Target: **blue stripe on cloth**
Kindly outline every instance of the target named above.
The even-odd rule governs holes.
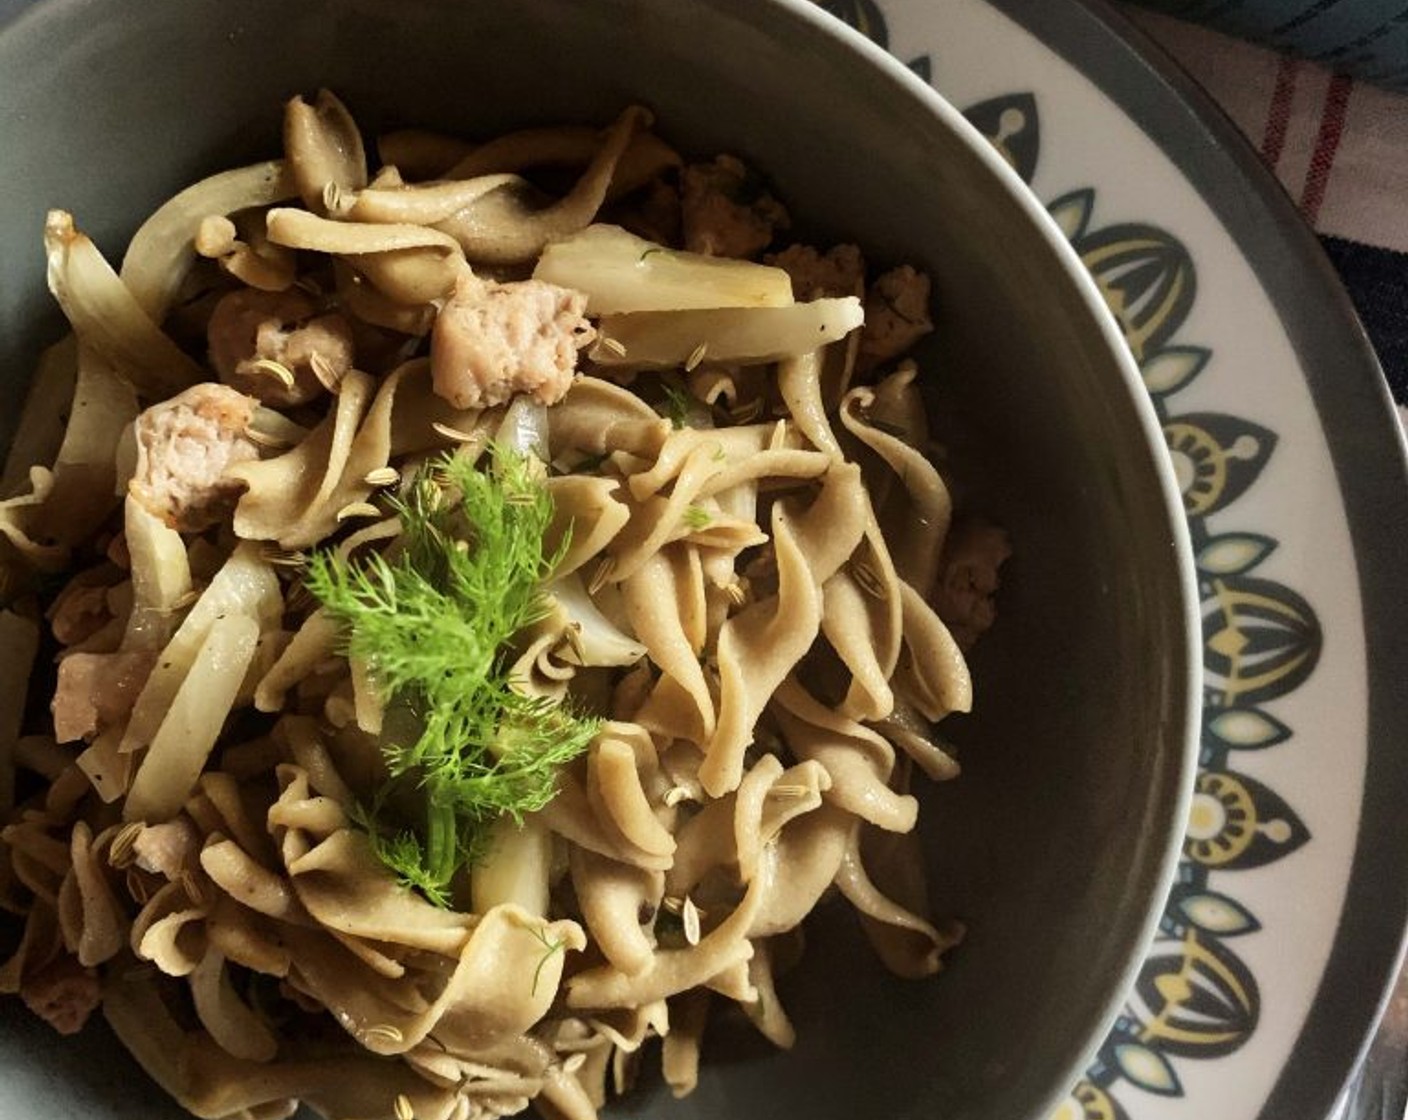
[[[1375,348],[1396,401],[1408,405],[1408,255],[1334,237],[1322,237],[1322,244],[1339,274]]]

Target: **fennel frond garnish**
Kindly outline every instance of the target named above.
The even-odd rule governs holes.
[[[551,498],[528,458],[494,448],[487,471],[452,456],[419,471],[395,506],[403,525],[397,553],[349,559],[332,550],[318,551],[310,561],[305,581],[314,595],[345,629],[347,654],[366,662],[390,704],[410,714],[414,733],[398,737],[388,729],[381,744],[394,787],[413,783],[424,801],[424,825],[387,834],[380,819],[390,786],[364,816],[375,852],[403,881],[437,904],[448,906],[454,875],[477,857],[484,826],[506,812],[517,819],[546,805],[555,794],[557,769],[587,748],[600,724],[561,703],[516,692],[509,678],[505,649],[515,635],[544,616],[548,606],[543,588],[560,556],[544,553],[544,539],[554,513]]]

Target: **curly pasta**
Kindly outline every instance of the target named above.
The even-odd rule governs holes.
[[[867,349],[877,373],[856,371],[861,291],[798,301],[816,285],[773,266],[692,254],[617,227],[659,228],[661,199],[694,231],[741,218],[738,196],[678,189],[684,161],[633,107],[607,129],[532,129],[478,145],[418,132],[383,137],[375,172],[351,113],[328,92],[286,106],[283,158],[218,174],[179,193],[138,232],[119,273],[60,212],[46,226],[52,285],[74,329],[40,371],[0,499],[0,795],[0,901],[24,926],[0,983],[66,1032],[98,1008],[151,1077],[196,1117],[272,1120],[306,1103],[330,1119],[482,1120],[537,1106],[546,1116],[588,1120],[631,1080],[646,1040],[663,1037],[662,1076],[678,1096],[697,1085],[711,1011],[732,1002],[780,1049],[796,1040],[774,982],[794,960],[798,927],[833,892],[855,908],[883,963],[908,978],[932,975],[962,929],[929,918],[911,779],[958,773],[932,724],[972,704],[964,655],[929,597],[942,578],[953,503],[932,455],[913,365]],[[369,597],[434,544],[455,556],[493,547],[490,527],[455,513],[463,467],[491,480],[507,447],[545,497],[544,578],[525,623],[488,654],[506,689],[485,781],[494,778],[533,719],[591,718],[585,749],[558,757],[543,801],[477,817],[466,865],[435,892],[387,866],[391,845],[434,842],[385,828],[414,818],[434,795],[396,775],[437,715],[399,690],[383,649],[355,647],[355,622],[313,593],[307,555],[361,568]],[[51,719],[25,708],[45,626],[60,647]],[[238,379],[218,383],[205,349],[237,358]],[[482,375],[513,391],[498,405],[463,382]],[[575,169],[575,185],[551,195],[542,167]],[[440,595],[459,569],[444,560],[423,582]],[[417,539],[409,520],[419,508],[434,532]],[[240,315],[211,310],[238,296]]]

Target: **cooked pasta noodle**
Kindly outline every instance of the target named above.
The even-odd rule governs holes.
[[[424,132],[381,137],[378,170],[348,109],[328,92],[286,106],[282,158],[220,173],[179,193],[140,228],[118,272],[61,211],[43,229],[51,285],[73,332],[44,358],[0,492],[0,901],[24,923],[0,983],[66,1032],[98,1008],[151,1077],[195,1116],[226,1120],[286,1117],[303,1101],[325,1116],[479,1120],[538,1106],[545,1116],[588,1120],[636,1077],[648,1039],[663,1038],[662,1077],[677,1096],[697,1086],[713,1011],[732,1003],[778,1048],[796,1041],[775,980],[796,963],[798,928],[829,894],[853,906],[884,965],[907,978],[932,975],[962,929],[929,915],[912,777],[953,778],[958,767],[932,725],[972,703],[963,648],[986,626],[1006,541],[989,529],[988,567],[958,587],[944,547],[955,512],[930,446],[915,365],[864,332],[864,264],[854,246],[757,258],[786,217],[771,195],[739,193],[737,160],[691,163],[653,133],[647,111],[629,108],[608,129],[531,129],[476,145]],[[48,688],[52,718],[29,724],[25,696]],[[890,294],[923,275],[899,268],[870,291]],[[971,611],[944,614],[933,605],[940,584]],[[855,272],[840,283],[807,273],[818,263]],[[58,655],[57,681],[40,666],[48,632]]]

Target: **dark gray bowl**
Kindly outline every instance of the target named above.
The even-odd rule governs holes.
[[[965,743],[965,776],[928,798],[925,827],[936,907],[964,918],[971,935],[941,977],[916,985],[883,975],[844,912],[825,914],[784,994],[800,1031],[797,1050],[784,1056],[720,1037],[697,1094],[680,1103],[647,1088],[623,1114],[654,1118],[842,1117],[1037,1120],[1074,1079],[1113,1018],[1163,902],[1185,819],[1197,721],[1194,601],[1183,522],[1152,414],[1111,319],[1053,224],[963,119],[888,57],[802,2],[718,0],[142,0],[46,0],[0,33],[0,146],[7,170],[0,187],[0,359],[7,401],[18,401],[38,347],[61,328],[44,289],[40,236],[45,209],[64,206],[114,255],[142,217],[175,189],[214,169],[276,152],[280,102],[324,84],[342,93],[366,127],[418,124],[481,135],[536,121],[606,120],[630,100],[652,104],[667,134],[697,151],[736,150],[770,175],[784,198],[824,236],[859,241],[875,261],[914,261],[935,275],[941,327],[924,357],[939,420],[971,485],[970,501],[1010,528],[1016,547],[998,626],[976,656],[977,712],[952,732]],[[61,1044],[10,1001],[0,1008],[0,1115],[94,1119],[177,1115],[100,1030]]]

